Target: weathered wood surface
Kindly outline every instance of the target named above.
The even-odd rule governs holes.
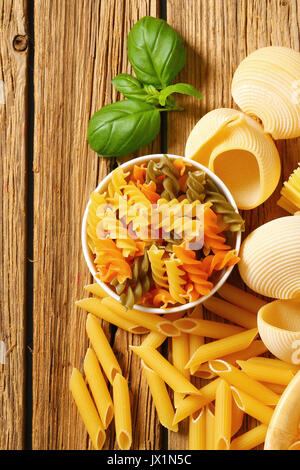
[[[32,445],[34,449],[91,449],[85,430],[68,390],[69,377],[73,366],[81,368],[88,343],[85,332],[85,314],[74,307],[74,301],[84,296],[83,286],[91,281],[81,250],[80,227],[83,212],[90,193],[101,179],[110,171],[112,162],[97,157],[88,147],[86,140],[87,123],[94,111],[118,98],[109,81],[118,73],[130,71],[126,50],[126,37],[133,24],[144,15],[160,16],[162,2],[156,0],[34,0],[34,98],[35,105],[34,126],[34,272],[33,315],[34,324]],[[27,51],[15,52],[12,45],[14,36],[26,34],[26,0],[0,1],[0,79],[5,82],[6,104],[0,104],[1,128],[1,180],[3,195],[1,209],[1,295],[0,340],[6,341],[8,352],[5,365],[0,365],[0,421],[1,425],[0,448],[17,449],[24,447],[24,360],[26,224],[26,104]],[[256,48],[272,44],[292,47],[299,51],[300,7],[296,0],[166,0],[167,21],[184,37],[188,51],[187,65],[178,78],[193,84],[204,94],[203,102],[183,97],[177,98],[186,107],[185,111],[169,114],[167,133],[168,152],[182,155],[188,134],[198,119],[208,111],[218,107],[233,107],[230,89],[233,73],[240,61]],[[167,434],[159,425],[138,359],[128,352],[128,344],[139,344],[140,340],[120,331],[109,330],[105,327],[131,389],[134,438],[133,449],[153,449],[166,448]],[[275,205],[283,181],[297,165],[300,148],[300,139],[277,143],[283,163],[282,180],[273,196],[256,210],[245,213],[247,233],[261,224],[286,213]],[[182,425],[179,434],[169,433],[168,444],[169,449],[187,449],[187,425]],[[159,136],[150,147],[139,151],[139,155],[161,151]],[[111,426],[105,448],[116,448],[114,432]],[[240,284],[236,271],[231,278]]]
[[[0,206],[0,232],[1,236],[0,267],[0,340],[5,343],[6,357],[0,358],[0,449],[22,449],[24,442],[24,402],[25,314],[26,292],[25,283],[26,261],[26,103],[27,77],[27,55],[26,0],[16,0],[9,2],[1,0],[0,5],[0,162],[0,181],[2,193],[2,198]]]

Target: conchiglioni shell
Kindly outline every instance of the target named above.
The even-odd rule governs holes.
[[[242,244],[239,256],[241,259],[238,265],[240,274],[244,282],[254,291],[265,296],[277,299],[291,299],[300,296],[300,216],[288,216],[276,219],[261,226],[255,230],[246,238]]]
[[[232,83],[232,95],[235,101],[238,105],[245,113],[259,117],[263,124],[265,132],[271,134],[274,139],[284,139],[300,137],[300,53],[289,48],[271,46],[259,49],[255,51],[245,58],[238,67],[234,75]]]
[[[281,300],[274,301],[262,307],[259,311],[257,320],[259,333],[262,340],[265,345],[272,354],[283,361],[298,365],[300,365],[300,297],[299,299]]]
[[[295,448],[299,448],[299,436],[300,408],[299,404],[300,388],[300,370],[284,391],[276,407],[270,422],[266,436],[264,450],[286,450]]]
[[[211,111],[207,114],[196,124],[187,141],[185,152],[186,157],[193,159],[208,167],[224,182],[233,195],[239,209],[251,209],[263,203],[273,192],[278,184],[281,168],[279,155],[276,147],[272,139],[264,133],[262,126],[248,116],[241,112],[233,109],[222,108]]]

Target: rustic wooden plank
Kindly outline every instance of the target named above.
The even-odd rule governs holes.
[[[147,14],[157,15],[157,2],[152,0],[104,0],[75,0],[71,2],[64,0],[40,0],[35,2],[35,128],[34,151],[35,190],[34,201],[34,341],[33,366],[33,449],[81,449],[92,448],[68,390],[68,382],[73,365],[81,368],[87,345],[84,313],[74,307],[74,301],[83,296],[83,285],[91,280],[81,252],[80,228],[83,212],[90,193],[111,167],[111,161],[99,158],[88,147],[86,140],[87,123],[91,115],[103,105],[116,99],[117,95],[109,83],[117,73],[129,70],[126,49],[126,37],[130,28],[137,19]],[[115,347],[125,374],[129,379],[134,402],[133,410],[134,448],[157,448],[160,434],[144,382],[140,383],[140,364],[128,354],[128,342],[136,344],[137,340],[118,330],[115,336]],[[106,448],[115,447],[113,425],[108,433]],[[159,138],[154,146],[142,151],[149,153],[159,149]],[[146,413],[146,409],[150,421],[141,418]]]
[[[188,50],[187,65],[181,73],[179,80],[188,82],[199,88],[205,97],[201,103],[195,99],[179,96],[178,101],[186,108],[184,113],[168,113],[168,152],[183,155],[187,137],[195,124],[204,114],[213,109],[221,107],[234,107],[231,95],[231,82],[233,74],[240,61],[257,48],[270,45],[286,46],[299,50],[300,9],[297,0],[195,0],[188,2],[181,0],[167,0],[167,21],[182,34],[186,42]],[[265,222],[287,214],[276,205],[282,183],[297,165],[300,148],[300,139],[277,142],[282,159],[282,179],[275,192],[263,205],[252,211],[244,211],[247,229],[246,234]],[[185,448],[187,444],[184,432],[179,434],[169,433],[169,448]],[[232,277],[236,284],[242,285],[236,269]],[[247,425],[252,425],[251,419]]]
[[[9,2],[1,0],[0,5],[0,150],[1,157],[0,170],[0,182],[2,190],[2,199],[0,207],[0,229],[1,239],[0,262],[0,341],[4,342],[7,353],[5,357],[3,343],[0,358],[0,448],[5,450],[14,449],[18,450],[24,448],[24,423],[25,419],[24,408],[25,361],[25,302],[26,294],[25,285],[26,263],[26,131],[27,55],[28,57],[26,16],[27,0],[16,0]]]

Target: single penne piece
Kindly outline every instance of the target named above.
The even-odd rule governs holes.
[[[132,322],[127,319],[121,317],[103,305],[100,299],[90,297],[88,298],[82,299],[74,303],[79,307],[82,308],[88,312],[93,314],[98,317],[123,329],[131,333],[140,334],[144,334],[148,332],[148,329]]]
[[[155,349],[159,348],[163,343],[167,337],[164,335],[163,334],[152,331],[151,331],[146,337],[142,343],[142,346],[145,347],[149,346]]]
[[[130,449],[132,441],[132,429],[131,414],[130,399],[128,385],[127,381],[122,375],[118,373],[115,377],[113,383],[113,399],[115,414],[115,419],[116,437],[118,445],[121,450],[126,450]]]
[[[212,405],[209,405],[205,407],[205,414],[206,434],[206,450],[214,450],[215,446],[215,415],[212,409]]]
[[[208,343],[201,346],[197,349],[185,367],[191,369],[211,360],[213,360],[226,355],[231,354],[236,352],[247,348],[252,342],[258,334],[257,328],[255,328],[235,335]]]
[[[245,433],[235,438],[231,443],[230,450],[250,450],[256,447],[264,442],[268,428],[266,424],[261,424],[252,429]]]
[[[102,299],[101,304],[112,310],[116,314],[123,318],[130,318],[130,321],[136,324],[148,329],[165,335],[166,336],[180,336],[180,332],[178,328],[170,321],[158,315],[154,314],[149,315],[149,314],[144,312],[133,309],[131,310],[126,310],[126,308],[116,300],[111,297],[109,297]]]
[[[220,359],[233,364],[237,362],[235,361],[239,359],[242,360],[246,360],[250,358],[254,355],[256,356],[260,354],[263,354],[269,350],[267,348],[261,340],[254,340],[248,347],[244,349],[222,357]]]
[[[172,362],[175,368],[188,380],[190,380],[190,374],[189,370],[185,369],[185,365],[189,359],[189,340],[188,335],[184,333],[177,337],[172,337]],[[177,407],[178,403],[185,395],[174,391],[174,406]]]
[[[241,427],[243,423],[244,413],[236,404],[234,400],[232,400],[232,411],[231,430],[231,436],[233,436],[238,432]]]
[[[265,382],[261,382],[262,384],[271,390],[275,393],[279,395],[283,395],[282,394],[286,388],[286,386],[285,385],[281,385],[272,383]]]
[[[73,368],[72,374],[70,380],[70,390],[77,406],[79,412],[82,418],[88,433],[92,441],[93,445],[96,450],[101,450],[105,441],[106,436],[103,425],[97,411],[83,378],[81,374],[77,368]]]
[[[246,393],[240,390],[233,386],[231,386],[233,398],[238,406],[247,414],[258,420],[260,422],[268,426],[270,422],[274,410],[270,407],[264,404],[260,401]]]
[[[227,301],[248,311],[254,314],[257,314],[258,310],[266,304],[267,302],[245,291],[227,283],[226,283],[218,289],[218,294],[222,297]]]
[[[232,396],[230,386],[225,380],[221,380],[218,386],[216,391],[215,410],[215,443],[214,450],[229,450],[230,446],[231,435],[232,409]]]
[[[165,427],[170,430],[174,432],[178,432],[178,425],[173,425],[174,416],[175,414],[173,406],[169,395],[165,383],[158,374],[151,369],[142,361],[143,370],[145,374],[147,381],[153,400],[158,416],[160,423]]]
[[[190,358],[196,350],[197,349],[202,345],[205,343],[204,337],[197,335],[189,334],[189,348]],[[203,319],[203,309],[201,304],[198,304],[188,315],[189,318],[194,318]]]
[[[216,297],[211,297],[203,302],[204,306],[210,311],[225,319],[230,321],[245,328],[250,329],[257,327],[257,320],[255,315],[248,311],[230,303]]]
[[[178,423],[187,417],[198,411],[198,410],[212,402],[215,399],[217,386],[222,379],[219,378],[212,381],[200,389],[201,395],[199,396],[191,395],[187,397],[180,401],[176,410],[173,425]]]
[[[237,360],[236,362],[247,375],[253,378],[258,381],[263,382],[267,382],[275,384],[286,385],[293,379],[295,374],[291,370],[277,367],[272,367],[268,365],[261,363],[256,363],[247,361]]]
[[[296,374],[300,369],[300,365],[296,365],[277,359],[265,357],[253,357],[249,358],[248,362],[261,364],[262,365],[284,369],[291,370],[291,371]]]
[[[130,346],[130,349],[140,357],[148,367],[155,371],[174,391],[179,393],[186,394],[193,394],[200,395],[200,391],[183,375],[168,361],[155,349],[150,347],[136,346]]]
[[[247,393],[252,396],[266,405],[275,405],[279,402],[280,397],[271,390],[267,388],[259,382],[250,377],[244,372],[240,370],[232,365],[224,361],[220,360],[214,360],[209,363],[211,370],[230,384]]]
[[[234,335],[245,330],[237,326],[208,320],[185,317],[175,321],[174,324],[181,332],[197,335],[203,337],[207,337],[215,339],[219,339]]]
[[[206,448],[205,439],[206,441],[205,428],[205,409],[203,408],[197,412],[193,415],[190,416],[189,421],[189,450],[205,450]]]
[[[85,290],[101,298],[107,297],[109,296],[101,286],[97,283],[93,283],[85,286],[84,287]]]
[[[107,386],[106,382],[103,375],[95,353],[91,348],[88,348],[84,361],[84,372],[95,403],[102,422],[105,430],[109,426],[114,414],[113,403],[109,392]]]
[[[97,318],[91,314],[88,314],[86,322],[86,330],[92,346],[108,380],[113,384],[114,378],[117,373],[122,373],[121,368],[106,337],[103,331]]]

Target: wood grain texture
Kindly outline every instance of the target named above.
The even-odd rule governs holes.
[[[187,138],[193,127],[202,116],[213,109],[223,107],[235,107],[231,95],[231,82],[235,69],[246,56],[258,48],[271,45],[291,47],[299,51],[300,6],[298,0],[195,0],[187,2],[183,0],[167,0],[167,20],[184,38],[188,50],[187,64],[179,76],[178,81],[191,83],[203,93],[203,102],[187,97],[178,96],[178,102],[186,108],[184,112],[168,113],[168,153],[183,155]],[[288,214],[276,205],[283,182],[297,165],[300,149],[300,139],[277,142],[282,161],[282,178],[275,192],[265,203],[254,210],[242,212],[246,222],[245,236],[254,229],[270,220]],[[169,448],[186,448],[185,428],[183,425],[183,432],[178,434],[169,433]],[[242,286],[236,267],[229,281]],[[247,418],[241,432],[254,425],[254,420]]]
[[[2,192],[2,197],[0,207],[0,230],[1,238],[0,261],[0,340],[5,343],[7,350],[4,364],[0,364],[0,449],[22,449],[24,445],[24,414],[25,340],[25,309],[26,235],[26,106],[27,80],[27,41],[26,12],[27,2],[23,0],[16,0],[9,2],[1,0],[0,5],[0,152],[1,156],[0,169],[0,181]],[[26,50],[20,52],[15,50],[13,45],[14,39],[19,34]]]
[[[35,94],[34,183],[35,187],[34,202],[34,340],[33,363],[33,449],[82,449],[91,448],[83,425],[67,388],[72,366],[81,368],[87,345],[85,330],[85,313],[75,308],[74,301],[84,296],[83,287],[90,279],[81,248],[80,231],[81,221],[90,193],[111,168],[112,161],[98,158],[88,147],[86,140],[87,126],[90,116],[103,105],[115,100],[117,96],[109,81],[118,73],[129,71],[126,49],[126,37],[133,24],[141,17],[147,14],[157,15],[157,1],[99,0],[37,0],[35,4],[35,57],[34,72]],[[146,387],[141,386],[140,365],[128,352],[128,343],[140,341],[118,330],[115,336],[115,349],[122,365],[125,375],[129,380],[134,403],[133,410],[134,448],[146,448],[159,447],[160,434]],[[106,441],[106,448],[115,448],[113,425]],[[152,147],[140,152],[149,153],[159,149],[159,138]],[[147,409],[147,420],[142,418]],[[105,329],[110,336],[109,329],[106,324]]]

